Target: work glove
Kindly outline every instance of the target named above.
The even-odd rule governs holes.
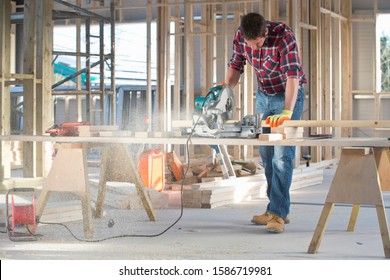
[[[283,123],[285,119],[286,120],[290,120],[293,113],[292,111],[288,110],[283,110],[282,113],[270,116],[269,115],[265,121],[265,124],[269,124],[271,128],[272,127],[277,127]]]

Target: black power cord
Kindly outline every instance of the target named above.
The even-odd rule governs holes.
[[[184,212],[183,197],[183,192],[184,178],[186,178],[190,165],[189,142],[202,115],[203,114],[199,114],[199,116],[193,126],[192,125],[191,131],[186,141],[186,150],[188,161],[186,170],[183,173],[183,179],[181,183],[180,192],[181,198],[180,215],[171,225],[161,232],[154,234],[126,234],[111,236],[105,238],[97,239],[86,239],[77,237],[71,230],[68,226],[62,223],[53,223],[38,221],[38,223],[49,225],[59,225],[65,227],[74,239],[83,242],[100,242],[112,239],[131,237],[157,237],[162,235],[168,231],[180,221],[182,217]],[[213,91],[209,91],[204,100],[201,106],[202,109],[208,97]]]

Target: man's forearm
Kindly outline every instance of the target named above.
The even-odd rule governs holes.
[[[228,68],[225,79],[225,83],[230,86],[233,87],[235,87],[238,82],[240,78],[241,74],[240,72],[232,68]]]
[[[285,102],[284,109],[287,110],[293,111],[294,109],[297,97],[299,84],[299,79],[288,78],[286,83]]]

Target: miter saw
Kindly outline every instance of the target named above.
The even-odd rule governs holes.
[[[206,96],[200,96],[195,99],[195,111],[193,114],[193,133],[198,136],[203,137],[211,137],[216,138],[220,137],[243,138],[256,138],[261,132],[261,120],[260,116],[254,115],[247,115],[240,121],[234,121],[235,102],[233,90],[230,86],[225,86],[219,85],[211,88]]]

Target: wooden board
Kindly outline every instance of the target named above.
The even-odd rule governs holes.
[[[284,121],[280,127],[332,127],[355,128],[364,128],[362,127],[371,128],[390,128],[390,120],[290,120],[288,121]],[[192,127],[192,121],[188,120],[182,120],[180,121],[172,121],[172,127]],[[261,127],[268,127],[263,120]]]
[[[375,147],[390,147],[390,141],[388,138],[380,137],[333,138],[329,139],[290,139],[270,141],[261,141],[257,139],[229,138],[208,138],[192,137],[190,141],[190,145],[230,145],[234,142],[234,145],[273,146],[330,146],[341,147],[352,146]],[[114,143],[133,144],[137,143],[152,144],[187,144],[187,137],[157,137],[151,138],[115,137],[56,137],[44,136],[22,135],[0,135],[0,141],[23,141],[52,142],[75,143]]]

